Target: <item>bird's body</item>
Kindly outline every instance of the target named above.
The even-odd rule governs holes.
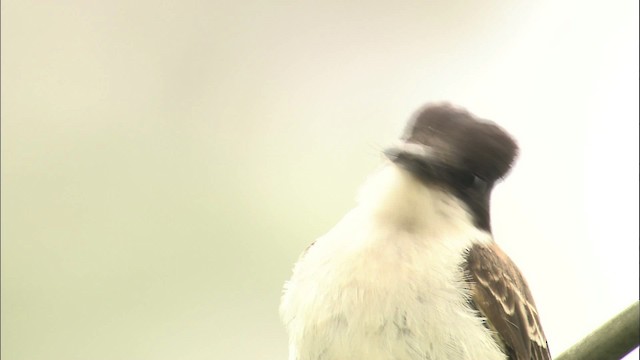
[[[375,175],[364,190],[366,195],[378,198],[366,200],[353,210],[330,232],[315,242],[297,265],[283,301],[283,315],[293,336],[291,346],[291,360],[351,359],[396,360],[440,359],[445,360],[483,359],[506,359],[481,321],[467,304],[470,296],[464,270],[460,265],[464,260],[464,250],[476,243],[488,243],[489,235],[474,228],[463,211],[448,194],[427,189],[404,170],[388,165]]]
[[[289,333],[290,360],[490,360],[525,359],[516,356],[508,334],[502,334],[485,322],[484,312],[495,304],[479,304],[477,295],[492,286],[481,271],[485,257],[472,255],[500,253],[499,263],[504,261],[510,272],[515,269],[510,262],[496,247],[488,227],[478,226],[477,211],[470,210],[468,197],[461,196],[451,188],[427,181],[411,166],[399,166],[398,158],[407,154],[414,155],[423,151],[400,146],[385,165],[367,181],[361,192],[357,206],[342,219],[334,228],[308,248],[297,263],[282,300],[281,313]],[[526,293],[521,299],[515,296],[517,306],[531,307],[533,313],[511,312],[516,318],[504,318],[526,332],[518,321],[522,321],[520,313],[534,316],[533,336],[541,335],[523,346],[545,341],[537,321],[537,314]],[[526,359],[546,359],[525,351]],[[510,285],[527,286],[517,280]],[[521,294],[517,290],[508,294]],[[430,170],[429,174],[440,174]]]

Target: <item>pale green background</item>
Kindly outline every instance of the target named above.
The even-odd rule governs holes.
[[[199,359],[285,359],[287,338],[276,314],[281,287],[299,253],[350,209],[358,185],[382,161],[379,151],[399,134],[407,117],[426,100],[450,100],[503,124],[517,136],[524,151],[515,172],[494,196],[496,238],[518,262],[531,282],[552,348],[556,354],[638,297],[637,282],[637,81],[637,2],[527,1],[203,1],[43,1],[3,0],[2,4],[2,360]]]

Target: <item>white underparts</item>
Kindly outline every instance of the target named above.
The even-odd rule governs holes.
[[[280,311],[289,333],[290,360],[482,360],[505,359],[479,315],[468,306],[469,291],[462,266],[466,250],[475,243],[492,241],[489,234],[474,227],[468,212],[456,198],[441,190],[427,187],[410,174],[392,164],[388,164],[369,179],[361,190],[357,207],[350,212],[331,230],[315,242],[295,265],[292,278],[286,283]]]

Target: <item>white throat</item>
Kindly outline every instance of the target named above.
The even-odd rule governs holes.
[[[438,187],[426,185],[405,169],[388,162],[369,178],[360,190],[358,198],[358,206],[362,211],[367,212],[377,221],[389,225],[393,224],[422,232],[427,232],[431,235],[444,235],[443,232],[453,232],[470,231],[470,227],[474,228],[472,218],[463,202]]]

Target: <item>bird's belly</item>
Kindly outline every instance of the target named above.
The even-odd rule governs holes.
[[[393,243],[383,242],[340,253],[321,244],[299,262],[283,298],[282,312],[290,334],[291,359],[300,360],[435,360],[506,359],[494,344],[482,320],[467,306],[468,290],[460,264],[463,260],[460,250],[454,249],[449,253],[423,245],[408,235],[406,240],[396,235]]]

